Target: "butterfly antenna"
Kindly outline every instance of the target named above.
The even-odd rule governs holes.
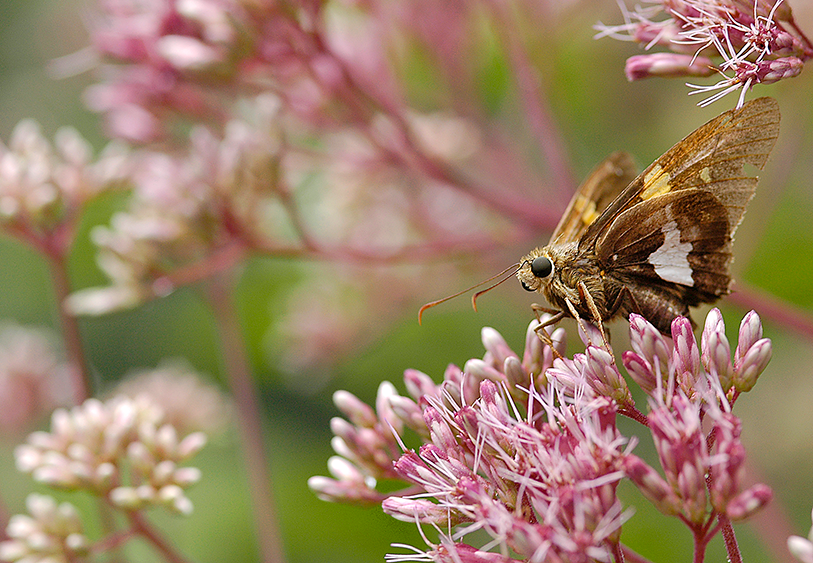
[[[508,279],[516,273],[520,267],[520,262],[512,265],[495,275],[472,286],[454,294],[426,304],[421,307],[419,311],[419,325],[422,321],[422,316],[425,310],[450,300],[466,293],[483,285],[503,276],[506,276],[496,283],[486,289],[476,293],[472,299],[472,306],[476,312],[476,300],[479,295],[488,291],[499,285]]]

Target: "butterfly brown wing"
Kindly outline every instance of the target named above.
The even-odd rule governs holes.
[[[635,178],[636,170],[632,157],[627,153],[619,151],[612,154],[594,168],[575,193],[555,230],[551,238],[551,243],[562,243],[578,241],[587,229],[630,183]]]
[[[712,193],[728,209],[728,221],[733,233],[743,216],[745,204],[753,197],[757,179],[744,174],[743,166],[747,163],[762,169],[778,135],[779,127],[779,110],[776,100],[766,97],[753,100],[738,110],[730,110],[713,119],[696,130],[674,146],[639,175],[605,210],[587,229],[579,247],[585,248],[595,245],[599,235],[606,240],[606,231],[619,216],[642,202],[679,190],[698,189]]]
[[[680,285],[681,300],[688,305],[711,301],[728,292],[730,282],[729,269],[733,236],[743,216],[747,202],[753,197],[758,178],[745,174],[744,165],[750,164],[762,169],[776,140],[779,129],[779,110],[775,99],[759,98],[736,110],[729,111],[705,124],[676,145],[638,176],[587,230],[580,245],[592,244],[597,257],[610,273],[620,278],[663,286]]]

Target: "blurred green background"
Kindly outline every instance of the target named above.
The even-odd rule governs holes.
[[[370,403],[382,379],[399,384],[404,368],[418,368],[439,380],[446,365],[481,356],[480,327],[494,326],[517,351],[522,347],[532,299],[517,284],[507,284],[480,300],[479,313],[472,312],[465,297],[433,311],[421,328],[415,320],[416,307],[439,296],[430,283],[400,320],[373,342],[336,361],[329,374],[304,374],[293,386],[276,367],[265,337],[304,267],[293,262],[255,259],[244,266],[238,296],[244,329],[262,395],[280,525],[290,563],[381,562],[391,542],[423,545],[414,526],[394,521],[376,508],[363,509],[319,502],[306,486],[308,476],[326,473],[330,436],[328,422],[337,412],[330,401],[333,390],[347,389]],[[638,48],[606,39],[594,42],[591,27],[596,21],[615,22],[621,20],[614,2],[577,2],[549,28],[541,31],[530,55],[543,76],[553,109],[577,169],[582,175],[609,152],[624,148],[643,166],[703,122],[734,105],[734,96],[700,110],[679,79],[628,83],[623,74],[624,60]],[[777,96],[783,113],[781,135],[737,238],[734,277],[792,304],[813,318],[813,77],[809,68],[802,76],[751,94]],[[753,470],[748,479],[765,481],[776,491],[776,512],[738,529],[747,561],[765,560],[769,553],[752,532],[784,514],[795,533],[807,535],[813,498],[809,477],[813,469],[813,335],[799,335],[765,319],[765,334],[774,340],[774,359],[753,392],[741,398],[734,412],[744,418],[744,438]],[[83,109],[81,94],[92,78],[86,75],[55,81],[44,70],[49,60],[75,51],[86,44],[82,2],[59,0],[6,0],[0,5],[0,137],[5,141],[16,122],[25,117],[37,118],[49,138],[60,125],[71,124],[99,147],[103,141],[97,117]],[[186,289],[132,311],[81,321],[89,359],[102,382],[116,381],[132,368],[154,366],[164,357],[182,357],[222,386],[220,361],[211,313],[195,291]],[[196,510],[189,519],[155,517],[191,559],[200,562],[256,562],[248,492],[234,433],[207,446],[197,462],[205,477],[190,493]],[[0,319],[13,319],[22,324],[55,327],[56,317],[46,264],[18,242],[3,237],[0,241]],[[649,510],[631,486],[621,492],[638,513],[624,527],[623,541],[653,561],[687,561],[691,556],[691,540],[685,529]],[[483,103],[507,123],[518,114],[506,65],[496,45],[483,45],[482,75]],[[462,265],[473,281],[488,277],[548,237],[539,232],[539,240],[520,241],[498,253],[474,257]],[[0,491],[13,511],[22,511],[24,497],[32,488],[31,480],[13,470],[12,442],[0,448]],[[75,288],[104,284],[85,230],[81,232],[71,261]],[[410,86],[418,103],[432,105],[433,70],[416,56]],[[121,202],[111,197],[90,209],[85,224],[102,223]],[[809,2],[791,2],[801,28],[813,34],[813,12]],[[721,303],[732,339],[745,310]],[[130,552],[133,562],[158,560],[146,546],[133,545]],[[623,349],[624,332],[621,326],[613,328],[616,349]],[[721,560],[725,555],[718,541],[708,560]],[[652,455],[646,437],[635,451],[641,455]]]

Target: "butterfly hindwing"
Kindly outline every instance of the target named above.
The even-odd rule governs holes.
[[[697,296],[692,301],[708,301],[727,293],[731,280],[728,272],[731,259],[731,237],[726,207],[709,192],[694,188],[674,191],[642,202],[622,214],[601,237],[596,244],[597,258],[609,274],[631,281],[627,284],[632,291],[638,284],[677,284],[686,287],[691,295]]]

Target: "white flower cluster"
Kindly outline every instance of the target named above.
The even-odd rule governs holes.
[[[85,535],[76,509],[68,503],[57,504],[53,498],[44,495],[32,494],[27,497],[26,504],[30,515],[13,515],[6,530],[10,539],[0,544],[0,560],[25,563],[32,562],[65,563],[88,552],[89,541]]]
[[[26,444],[16,447],[15,454],[17,466],[20,471],[31,474],[35,480],[53,487],[87,491],[106,498],[115,505],[126,510],[137,510],[154,506],[163,506],[179,514],[191,514],[193,504],[185,495],[185,490],[200,479],[200,471],[196,468],[178,466],[194,455],[205,445],[206,435],[197,431],[180,440],[175,428],[164,422],[164,413],[143,394],[135,399],[119,396],[105,402],[90,398],[82,405],[69,410],[57,409],[52,416],[51,432],[36,432],[30,435]]]

